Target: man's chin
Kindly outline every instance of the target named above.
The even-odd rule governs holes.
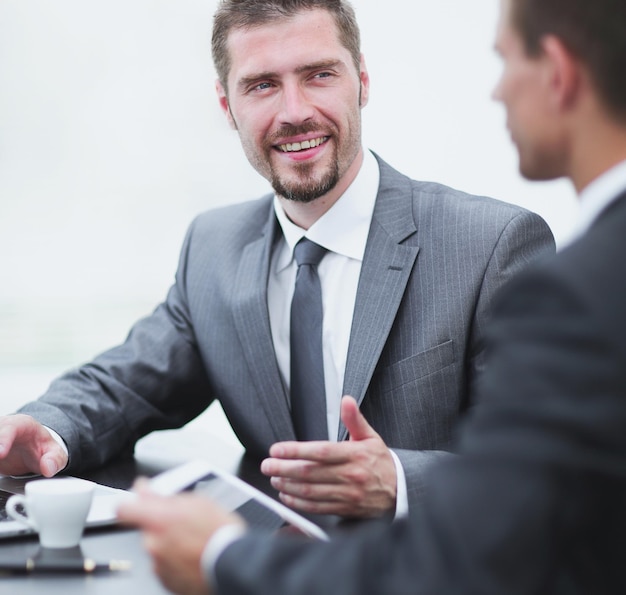
[[[526,180],[534,182],[543,182],[555,180],[563,176],[565,174],[557,172],[553,169],[549,169],[545,167],[540,167],[534,164],[526,164],[520,161],[519,168],[520,175]]]
[[[289,201],[305,204],[311,203],[325,195],[331,188],[327,190],[312,189],[290,189],[283,186],[274,186],[274,192],[281,197]]]
[[[275,192],[280,196],[290,201],[302,203],[310,203],[325,195],[335,187],[338,181],[338,176],[336,172],[330,171],[322,180],[308,180],[305,182],[299,181],[290,183],[282,179],[274,178],[270,181]]]

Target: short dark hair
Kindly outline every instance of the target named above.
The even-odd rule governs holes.
[[[544,37],[551,34],[559,38],[572,54],[585,64],[594,83],[599,96],[608,110],[621,120],[626,120],[626,0],[512,0],[512,25],[522,38],[527,54],[534,57],[541,52],[541,42]]]
[[[231,65],[231,61],[227,45],[228,37],[232,30],[250,28],[266,24],[276,20],[292,17],[303,11],[319,9],[326,10],[333,16],[338,27],[340,42],[351,53],[357,72],[360,67],[360,33],[353,7],[345,0],[221,0],[214,16],[212,40],[212,55],[218,78],[226,90],[227,80]]]

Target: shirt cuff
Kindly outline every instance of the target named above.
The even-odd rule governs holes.
[[[202,553],[200,562],[202,571],[209,585],[213,590],[217,587],[216,581],[215,568],[218,560],[222,553],[233,543],[243,536],[247,530],[245,526],[234,524],[222,526],[209,539]]]
[[[408,501],[408,491],[406,481],[406,477],[400,460],[396,453],[392,450],[389,450],[393,459],[396,471],[397,482],[396,487],[396,507],[393,521],[408,517],[409,508]]]

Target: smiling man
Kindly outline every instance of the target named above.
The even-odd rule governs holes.
[[[183,425],[217,398],[248,454],[257,458],[285,503],[301,511],[355,517],[403,516],[420,499],[427,467],[450,449],[457,421],[475,400],[475,386],[484,365],[484,332],[494,293],[535,259],[553,250],[552,234],[539,216],[512,205],[463,193],[438,184],[412,181],[361,146],[361,111],[368,102],[370,81],[360,48],[359,31],[351,5],[339,0],[224,0],[219,6],[214,20],[213,47],[219,102],[253,167],[273,184],[273,195],[202,214],[193,223],[186,238],[175,283],[163,305],[133,328],[126,343],[54,382],[44,397],[0,421],[0,473],[75,471],[107,461],[153,429]]]

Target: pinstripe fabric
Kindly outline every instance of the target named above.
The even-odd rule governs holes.
[[[369,421],[401,458],[407,478],[410,502],[421,493],[424,467],[452,448],[455,425],[472,400],[483,363],[484,329],[495,292],[532,260],[554,249],[553,239],[543,219],[519,207],[482,197],[471,196],[440,185],[409,180],[380,160],[380,185],[359,282],[344,381],[344,393],[354,395]],[[207,212],[195,219],[185,239],[175,283],[165,301],[153,314],[135,325],[125,343],[54,383],[43,400],[24,408],[62,435],[70,447],[70,471],[96,464],[131,446],[138,437],[155,428],[178,426],[199,413],[218,397],[238,437],[253,456],[262,457],[274,441],[295,439],[288,399],[276,362],[270,330],[266,292],[270,258],[277,228],[270,195],[261,199]],[[345,428],[340,427],[339,438],[345,438]]]

